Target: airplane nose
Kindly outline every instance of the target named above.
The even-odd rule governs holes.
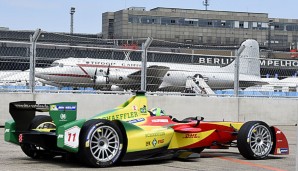
[[[35,77],[47,80],[46,78],[46,74],[45,74],[41,72],[36,72],[35,75]]]

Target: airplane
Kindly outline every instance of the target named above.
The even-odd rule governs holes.
[[[82,58],[67,58],[54,61],[50,67],[39,70],[36,74],[36,77],[46,80],[46,83],[64,86],[85,87],[93,87],[102,88],[107,87],[111,90],[138,89],[140,85],[141,62],[139,61],[118,60],[104,59]],[[231,89],[234,85],[234,76],[235,60],[226,66],[213,66],[190,64],[169,63],[161,62],[147,62],[147,90],[151,86],[149,89],[161,91],[184,91],[187,78],[192,77],[196,79],[205,80],[208,85],[213,89]],[[258,42],[252,39],[248,39],[241,44],[241,46],[246,46],[240,56],[239,63],[239,84],[241,88],[243,88],[261,84],[266,84],[266,82],[261,79],[260,73],[259,48]]]
[[[295,77],[288,77],[283,79],[273,78],[261,78],[265,81],[269,83],[265,85],[258,85],[246,88],[245,91],[257,91],[261,92],[265,91],[272,92],[298,92],[298,77],[294,76]]]
[[[30,70],[20,71],[22,70],[2,70],[0,74],[0,85],[12,85],[28,86],[29,84],[29,74]],[[36,84],[39,85],[38,83],[39,78],[36,78]]]

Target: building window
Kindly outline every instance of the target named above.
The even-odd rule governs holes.
[[[240,22],[239,25],[240,28],[244,28],[244,23],[242,22]]]
[[[221,21],[221,26],[224,27],[226,26],[226,21]]]
[[[176,21],[172,19],[170,22],[172,23],[170,24],[175,24],[176,22]]]
[[[212,22],[209,21],[207,24],[209,25],[207,26],[212,26]]]

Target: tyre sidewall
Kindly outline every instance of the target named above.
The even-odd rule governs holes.
[[[115,123],[111,122],[112,121],[97,119],[99,120],[91,120],[86,122],[83,126],[81,131],[80,138],[79,156],[86,164],[95,167],[106,167],[111,166],[115,164],[120,161],[120,157],[123,150],[123,136],[120,129],[119,128]],[[94,158],[92,153],[91,153],[89,140],[94,131],[101,126],[108,126],[112,128],[118,134],[119,140],[119,148],[116,155],[110,160],[105,162],[98,161],[96,158]]]
[[[239,151],[243,157],[244,157],[248,159],[262,159],[266,158],[269,154],[272,148],[273,144],[273,137],[272,132],[268,125],[265,123],[261,121],[248,121],[250,122],[246,122],[241,128],[238,134],[237,140],[237,144]],[[264,154],[260,156],[255,154],[251,148],[250,145],[251,140],[251,136],[252,132],[257,126],[263,126],[270,132],[271,140],[271,146],[269,150]]]
[[[38,115],[36,116],[35,116],[31,123],[30,128],[31,129],[35,129],[40,125],[43,123],[48,122],[52,122],[52,118],[50,116],[44,115]]]

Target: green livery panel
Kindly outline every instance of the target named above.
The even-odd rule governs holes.
[[[10,120],[6,122],[5,125],[5,141],[13,143],[19,145],[18,135],[15,132],[16,126],[14,120]]]
[[[74,153],[78,152],[79,142],[79,137],[80,131],[82,127],[86,120],[85,119],[81,119],[81,120],[74,121],[66,124],[59,127],[58,128],[56,132],[57,134],[57,145],[58,147],[70,152],[74,152]]]
[[[62,125],[76,120],[77,110],[77,103],[75,102],[62,102],[58,103],[50,104],[49,113],[54,122],[57,128],[58,127]]]

